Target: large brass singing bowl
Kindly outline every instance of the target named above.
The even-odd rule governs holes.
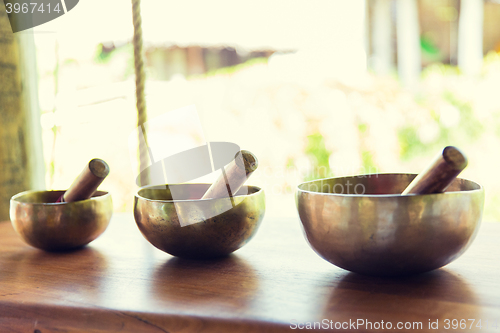
[[[246,244],[255,234],[264,216],[265,210],[265,198],[263,190],[254,186],[244,186],[233,198],[209,199],[199,200],[211,184],[177,184],[147,187],[138,191],[135,197],[134,208],[134,216],[139,229],[146,239],[157,248],[172,255],[184,258],[197,259],[205,259],[226,256]],[[172,199],[174,191],[176,200]]]
[[[335,265],[350,271],[368,275],[395,276],[417,274],[436,269],[450,263],[466,251],[475,237],[481,222],[484,199],[484,190],[479,184],[465,179],[455,179],[445,193],[422,195],[399,195],[414,178],[416,174],[374,174],[370,175],[325,179],[303,183],[298,186],[296,197],[297,208],[306,238],[313,249],[323,258]]]
[[[65,191],[26,191],[13,196],[10,201],[10,219],[15,230],[26,243],[37,248],[49,251],[58,251],[69,250],[81,247],[91,242],[104,232],[110,221],[113,209],[111,196],[108,192],[98,191],[90,199],[67,203],[54,203]]]

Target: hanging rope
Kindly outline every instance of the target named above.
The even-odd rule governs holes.
[[[143,57],[142,21],[140,9],[141,0],[132,0],[133,21],[134,29],[133,41],[134,51],[134,59],[136,82],[136,104],[138,115],[138,120],[137,124],[139,129],[142,129],[143,134],[143,138],[142,138],[139,130],[139,170],[145,170],[141,173],[140,184],[142,186],[148,185],[149,175],[146,169],[149,163],[149,155],[146,130],[144,124],[147,120],[145,97],[145,77]]]

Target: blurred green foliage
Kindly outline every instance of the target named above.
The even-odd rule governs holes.
[[[97,45],[94,58],[95,64],[108,65],[119,58],[125,58],[125,65],[122,71],[123,77],[120,79],[125,79],[129,77],[134,74],[134,54],[133,45],[130,43],[126,43],[126,44],[116,47],[115,46],[107,48],[102,44]]]
[[[411,161],[419,156],[426,155],[432,151],[437,151],[441,148],[450,144],[459,146],[465,143],[469,143],[479,139],[484,132],[484,126],[475,114],[470,101],[456,91],[450,89],[443,85],[442,90],[431,93],[422,93],[415,96],[415,100],[422,108],[422,112],[426,113],[426,117],[435,124],[438,129],[438,133],[432,141],[428,142],[423,142],[419,134],[419,126],[411,123],[407,123],[398,130],[398,138],[400,149],[400,158],[404,161]],[[422,73],[422,79],[425,80],[434,76],[447,78],[453,80],[461,77],[458,67],[441,64],[434,64],[424,69]],[[444,105],[447,105],[458,111],[459,122],[452,126],[446,126],[441,118],[442,116],[436,107]]]
[[[400,155],[401,159],[406,161],[410,160],[416,156],[426,152],[426,145],[421,142],[417,133],[417,128],[409,124],[401,128],[398,133],[398,139],[400,147]]]
[[[240,64],[232,66],[224,67],[207,71],[205,74],[196,75],[189,78],[202,78],[214,76],[219,75],[227,75],[232,74],[241,70],[257,64],[268,64],[268,58],[264,57],[259,57],[257,58],[253,58],[246,61]]]
[[[325,141],[323,135],[318,132],[307,136],[307,145],[305,151],[306,154],[309,158],[313,167],[311,171],[305,177],[306,181],[332,176],[329,165],[329,160],[331,153],[325,146]]]

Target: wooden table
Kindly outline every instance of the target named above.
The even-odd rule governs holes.
[[[298,218],[265,218],[260,230],[251,242],[227,259],[197,262],[177,259],[156,249],[143,238],[135,225],[132,215],[114,215],[108,230],[98,239],[84,249],[68,253],[48,253],[26,246],[14,232],[9,222],[0,223],[0,332],[169,332],[281,332],[321,324],[325,327],[343,327],[339,331],[370,331],[369,321],[374,331],[381,332],[391,323],[393,332],[409,332],[428,331],[429,323],[438,321],[439,329],[432,332],[500,332],[500,223],[484,223],[474,244],[460,259],[443,269],[411,278],[397,279],[370,278],[345,271],[330,264],[319,257],[309,248],[302,234]],[[447,319],[465,319],[467,329],[460,328],[445,330]],[[400,331],[396,325],[400,322],[405,325],[421,322],[423,327]],[[475,327],[480,319],[482,328]],[[493,328],[496,319],[499,327]]]

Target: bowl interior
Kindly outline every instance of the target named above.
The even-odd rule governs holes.
[[[399,196],[402,192],[417,175],[415,174],[370,174],[357,176],[334,178],[324,179],[307,182],[299,185],[298,189],[302,191],[329,194],[364,196],[377,195],[386,195]],[[480,190],[481,186],[475,182],[464,179],[457,178],[450,185],[445,192],[455,192]]]
[[[12,200],[23,203],[38,204],[62,204],[60,203],[56,203],[56,201],[61,195],[65,193],[65,191],[35,191],[31,192],[24,192],[17,195],[12,198]],[[100,197],[108,194],[108,192],[102,191],[96,191],[92,197],[92,198],[96,197]]]
[[[203,196],[210,186],[210,184],[172,184],[170,185],[163,185],[148,187],[138,191],[137,196],[144,199],[162,201],[174,201],[173,197],[175,196],[175,201],[189,201],[194,200],[198,201]],[[235,197],[254,194],[262,190],[260,188],[253,186],[243,186],[235,195]],[[216,199],[205,199],[208,200],[218,200]]]

